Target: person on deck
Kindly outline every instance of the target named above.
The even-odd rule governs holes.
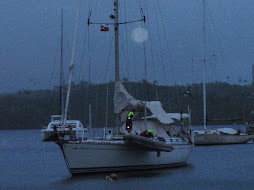
[[[149,138],[154,137],[153,132],[154,134],[154,130],[150,129],[145,131],[144,131],[139,134],[141,136],[148,137]]]
[[[131,110],[128,114],[128,116],[126,120],[126,129],[128,133],[131,133],[132,127],[132,119],[134,115],[134,112],[132,111]]]

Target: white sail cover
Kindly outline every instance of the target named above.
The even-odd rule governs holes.
[[[126,111],[130,111],[134,110],[134,112],[144,112],[145,107],[145,103],[148,110],[149,109],[156,118],[163,124],[169,124],[174,122],[168,114],[167,116],[167,114],[162,107],[161,102],[157,101],[146,102],[138,100],[137,100],[127,92],[123,85],[119,82],[116,82],[115,85],[114,104],[114,112],[120,114],[118,113],[122,113]]]
[[[133,110],[138,111],[144,110],[145,105],[144,104],[142,101],[138,100],[137,100],[127,92],[123,85],[119,82],[116,82],[115,85],[114,103],[114,112],[117,113],[121,113],[124,111],[129,111]]]
[[[162,107],[162,105],[160,101],[152,101],[150,102],[146,102],[146,105],[147,107],[160,122],[164,124],[170,124],[174,122],[171,118],[164,110]]]

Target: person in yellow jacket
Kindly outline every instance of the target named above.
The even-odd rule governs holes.
[[[132,127],[132,119],[134,115],[134,112],[132,111],[131,110],[128,114],[128,116],[126,120],[126,129],[128,133],[131,133]]]
[[[154,134],[154,130],[153,129],[149,129],[149,130],[144,131],[139,134],[141,136],[148,137],[149,138],[154,137],[153,132]]]

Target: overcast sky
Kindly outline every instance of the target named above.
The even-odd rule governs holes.
[[[137,23],[120,26],[120,50],[121,78],[126,77],[133,82],[145,78],[145,59],[148,73],[146,78],[150,81],[157,80],[160,84],[167,85],[193,83],[200,83],[202,79],[203,40],[202,17],[202,0],[119,0],[120,6],[120,21],[140,19],[140,4],[147,19],[147,23]],[[0,53],[0,93],[7,92],[13,92],[23,89],[46,89],[58,85],[59,77],[60,38],[60,8],[64,9],[64,53],[65,77],[67,81],[74,29],[78,0],[59,0],[55,1],[49,0],[1,0],[0,7],[1,22],[0,29],[1,48]],[[206,0],[207,58],[207,82],[219,80],[234,83],[243,83],[246,79],[251,84],[251,67],[254,62],[254,0]],[[93,25],[87,26],[88,12],[92,10],[91,21],[96,22],[112,22],[108,16],[113,13],[113,0],[96,0],[90,1],[82,0],[79,28],[74,81],[83,80],[88,80],[88,65],[90,59],[91,69],[91,81],[96,84],[114,79],[114,52],[112,44],[113,36],[113,28],[109,25],[109,32],[100,32],[100,25]],[[139,43],[132,40],[133,31],[139,27],[144,28],[148,33],[148,37],[145,43]],[[108,72],[105,79],[106,67]]]

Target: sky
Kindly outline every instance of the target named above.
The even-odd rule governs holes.
[[[140,7],[146,17],[146,22],[134,23],[120,26],[120,78],[126,77],[131,81],[138,81],[145,78],[152,83],[156,79],[160,85],[167,85],[201,83],[203,75],[203,62],[204,56],[203,51],[204,47],[203,12],[202,0],[119,0],[119,20],[123,22],[141,18]],[[24,89],[30,89],[35,90],[52,88],[59,84],[60,46],[60,11],[62,7],[64,14],[64,58],[65,80],[68,81],[68,67],[70,63],[76,16],[78,4],[78,0],[59,0],[55,1],[49,0],[1,0],[0,7],[0,14],[1,18],[0,31],[1,46],[0,53],[0,93],[15,92]],[[254,0],[206,0],[206,15],[205,19],[206,29],[206,46],[207,82],[220,81],[241,84],[250,84],[252,81],[251,68],[254,63]],[[113,27],[109,24],[109,32],[100,32],[100,25],[87,25],[88,16],[91,11],[91,22],[113,22],[108,16],[113,13],[113,0],[95,0],[91,1],[81,0],[81,10],[76,51],[74,77],[73,81],[88,80],[90,64],[90,77],[92,83],[101,83],[114,80],[114,34]],[[146,31],[147,37],[143,43],[133,40],[133,35],[140,39],[144,38],[144,33],[134,33],[141,28]]]

